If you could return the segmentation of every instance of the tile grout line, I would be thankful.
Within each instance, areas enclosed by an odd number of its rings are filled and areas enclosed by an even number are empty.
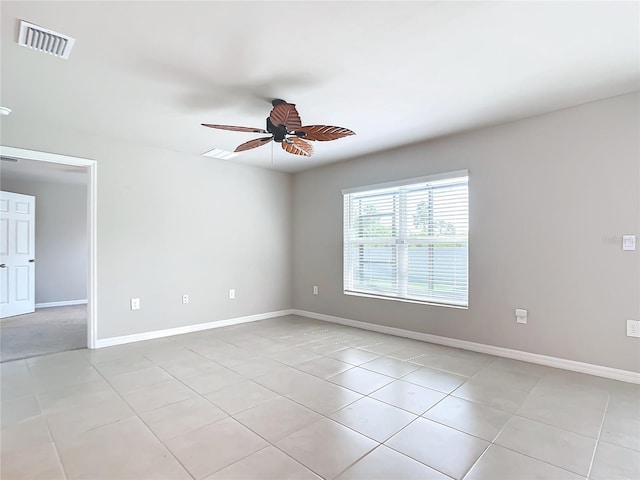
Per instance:
[[[445,392],[440,392],[436,390],[430,389],[439,393],[443,393],[444,397],[439,400],[428,408],[426,411],[421,414],[417,415],[414,413],[380,400],[382,402],[386,404],[410,413],[417,416],[410,422],[392,435],[383,442],[379,442],[379,446],[377,448],[382,445],[396,452],[421,464],[450,478],[452,478],[444,472],[437,470],[434,466],[428,465],[417,459],[405,453],[394,448],[386,443],[387,442],[399,434],[419,419],[423,419],[429,421],[433,421],[422,416],[423,415],[450,396],[452,392],[444,394]],[[388,384],[372,392],[365,397],[376,400],[378,399],[369,396],[391,384]],[[411,384],[423,388],[429,388],[415,384]],[[402,379],[397,379],[394,381],[399,381]],[[450,428],[449,426],[443,425],[444,426]],[[463,433],[467,432],[460,432]]]
[[[399,434],[408,427],[419,419],[424,417],[418,416],[410,422],[384,442],[380,444],[394,451],[395,452],[405,456],[421,464],[450,478],[454,478],[451,476],[431,465],[428,465],[420,460],[411,456],[406,453],[396,449],[392,446],[385,443]]]
[[[144,420],[139,414],[129,403],[115,387],[109,382],[108,378],[104,375],[92,364],[93,367],[98,373],[127,406],[131,409],[134,414],[140,421],[145,427],[156,439],[162,446],[174,459],[184,470],[192,479],[196,480],[195,477],[179,459],[175,455],[168,447],[156,434],[147,424]],[[116,423],[124,419],[120,419],[115,422],[110,423]],[[173,402],[172,404],[179,403],[177,402]],[[143,354],[141,355],[148,358]]]
[[[584,477],[580,474],[576,473],[575,471],[569,470],[565,467],[562,467],[548,462],[532,456],[529,454],[518,451],[513,449],[513,448],[491,442],[490,446],[494,446],[499,447],[522,456],[526,457],[535,461],[554,468],[557,469],[562,470],[571,474],[579,476],[582,479],[587,480],[588,477]],[[519,418],[524,418],[523,416]]]
[[[63,462],[56,442],[51,430],[48,417],[45,413],[40,400],[40,393],[34,392],[42,417],[43,416],[51,442],[53,446],[60,466],[65,479],[68,479],[68,477],[65,466]],[[25,362],[30,379],[32,378],[32,374],[30,365],[25,358]]]
[[[516,417],[533,422],[537,423],[541,425],[553,428],[591,439],[591,437],[581,434],[563,429],[553,425],[549,425],[543,422],[518,415],[517,411],[512,414],[510,419],[503,426],[500,431],[491,442],[489,446],[494,446],[502,448],[544,464],[557,468],[576,475],[581,475],[566,468],[551,463],[532,456],[532,455],[516,450],[512,448],[495,442],[504,429],[511,418]],[[594,455],[595,453],[595,447],[594,449]]]
[[[332,382],[326,378],[318,377],[314,375],[299,369],[294,365],[284,365],[301,372],[312,376],[322,381],[328,382],[332,385],[335,385],[344,388],[362,396],[362,397],[338,409],[334,413],[343,409],[364,398],[369,398],[373,400],[378,401],[394,408],[398,408],[398,409],[416,416],[413,420],[396,432],[382,442],[366,435],[365,434],[354,429],[347,425],[345,425],[338,421],[334,420],[324,413],[318,412],[301,403],[297,402],[296,400],[292,399],[287,396],[273,390],[277,394],[294,402],[321,415],[326,419],[335,422],[344,427],[379,444],[360,457],[354,462],[345,468],[343,471],[339,472],[337,476],[343,473],[372,452],[376,449],[383,445],[388,448],[402,455],[427,467],[439,472],[434,467],[427,465],[420,461],[409,456],[404,453],[394,449],[384,443],[394,436],[396,435],[406,428],[412,423],[420,418],[424,418],[419,415],[404,409],[380,400],[370,397],[370,395],[388,386],[394,382],[402,380],[402,377],[399,378],[391,377],[388,375],[366,369],[362,365],[364,364],[356,365],[350,364],[344,361],[342,362],[353,366],[346,371],[359,367],[374,373],[375,373],[392,378],[392,382],[391,382],[376,389],[368,394],[362,394],[362,393],[352,389]],[[436,390],[428,389],[440,393],[444,394],[444,397],[431,406],[427,411],[432,408],[450,395],[444,392],[440,392]],[[374,352],[368,352],[378,355],[378,358],[369,361],[377,360],[381,358],[393,358],[386,355],[381,355]],[[276,444],[271,444],[276,448],[291,458],[287,453],[282,451]],[[313,424],[319,422],[320,420],[311,423],[300,429],[301,430],[308,427]],[[329,358],[333,358],[321,354],[321,357]],[[412,384],[422,388],[427,388],[416,384]],[[267,388],[271,390],[269,387],[259,384]],[[347,347],[350,348],[358,348],[356,347]],[[316,471],[312,473],[317,474]],[[446,475],[442,471],[443,475]],[[305,466],[305,468],[310,469]],[[402,360],[396,359],[400,361]]]
[[[128,405],[131,409],[133,413],[145,426],[166,450],[174,457],[178,464],[180,464],[193,479],[193,476],[186,467],[177,459],[173,453],[161,439],[153,432],[135,409],[131,408],[131,405],[126,400],[123,396],[120,391],[115,388],[114,387],[106,376],[97,368],[95,363],[91,361],[91,359],[87,357],[82,357],[92,369],[101,377],[102,377],[109,386],[124,403]],[[57,444],[54,439],[48,424],[48,419],[44,412],[40,403],[39,394],[36,392],[34,392],[39,406],[46,423],[50,439],[53,445],[57,455],[59,463],[62,469],[66,479],[67,477],[66,472],[57,447]],[[141,353],[140,355],[145,358],[149,359],[155,366],[160,368],[176,380],[186,387],[191,390],[198,396],[205,399],[210,403],[218,408],[215,404],[198,392],[193,389],[187,385],[180,379],[176,377],[166,370],[160,365],[156,362],[150,359],[147,355],[147,353]],[[183,348],[194,353],[202,358],[220,365],[225,368],[229,368],[220,364],[214,360],[207,357],[184,346],[185,345],[179,345]],[[27,368],[27,372],[29,373],[29,377],[32,377],[31,370],[27,361],[23,360]],[[237,423],[237,420],[231,415],[229,415],[221,409],[229,418],[233,418]],[[269,445],[273,445],[274,447],[276,446],[269,441],[264,439]],[[240,422],[239,423],[244,427],[250,430],[249,428]],[[276,392],[280,397],[288,398]],[[171,405],[181,402],[179,401],[168,404]],[[299,462],[288,455],[287,456],[297,462],[298,464]],[[323,414],[319,414],[326,418],[329,418]],[[248,455],[239,460],[239,461],[245,458],[250,455]],[[117,422],[110,422],[110,424],[117,423]],[[133,371],[137,371],[141,369],[137,369]],[[251,378],[247,380],[252,381]],[[157,408],[163,408],[163,406]],[[231,344],[231,342],[226,342]],[[305,468],[309,470],[306,466]],[[264,386],[262,387],[269,388]]]
[[[480,455],[476,460],[462,476],[461,479],[462,480],[466,477],[481,460],[487,453],[490,448],[490,447],[494,445],[493,442],[488,442],[487,446],[484,449]]]
[[[312,422],[306,425],[284,437],[285,438],[290,435],[306,428],[314,424],[319,422],[324,419],[334,422],[346,428],[359,435],[361,435],[377,443],[375,447],[368,451],[360,457],[354,462],[348,466],[342,471],[338,473],[337,477],[338,476],[363,458],[382,445],[383,443],[351,428],[348,426],[336,421],[331,418],[326,414],[318,412],[299,402],[294,399],[290,398],[286,395],[278,392],[272,389],[265,385],[263,385],[258,382],[254,382],[253,379],[248,379],[248,380],[269,390],[280,396],[278,397],[284,398],[293,402],[322,416],[323,418]],[[295,366],[306,362],[300,362],[293,365],[283,364],[285,366],[291,368],[300,372],[311,376],[321,381],[327,382],[331,385],[334,385],[339,387],[344,388],[362,396],[362,397],[336,410],[336,412],[351,405],[356,402],[364,398],[370,398],[369,395],[363,395],[362,393],[334,383],[325,378],[319,377],[308,372],[303,371]],[[301,465],[306,469],[310,471],[314,474],[322,478],[319,473],[315,472],[305,465],[301,463],[293,457],[292,457],[286,452],[281,449],[274,443],[265,438],[258,433],[253,430],[248,426],[238,420],[232,415],[229,415],[235,420],[243,426],[261,438],[262,438],[272,446],[297,463]],[[332,358],[320,353],[318,358]],[[348,362],[342,362],[347,364],[352,365],[350,369],[358,367],[358,365],[349,364]],[[252,454],[246,456],[234,463],[240,462]],[[383,388],[389,384],[387,384],[375,390],[372,393]],[[408,423],[411,423],[416,420],[420,416],[415,416],[417,417]],[[379,355],[378,358],[384,358],[384,355]],[[391,377],[389,378],[394,378],[392,382],[400,379],[398,379]],[[228,465],[217,471],[222,470],[230,465]],[[295,346],[291,348],[299,348],[301,347]],[[283,363],[277,360],[273,360],[279,363]],[[395,432],[392,436],[393,436],[399,432]],[[400,452],[397,453],[407,456]],[[354,347],[347,347],[350,348],[356,348]],[[379,373],[378,371],[373,373]]]
[[[509,421],[516,415],[517,411],[515,412],[504,412],[510,414],[510,417],[504,423],[497,433],[489,443],[485,449],[482,453],[465,473],[462,478],[466,477],[487,453],[490,448],[495,445],[502,446],[495,443],[495,441],[500,435],[504,430]],[[528,394],[528,396],[532,394],[530,393],[535,389],[535,385]],[[518,408],[518,410],[526,400],[526,398]],[[487,366],[493,364],[495,360],[487,365]],[[462,386],[462,385],[454,390],[454,392]],[[539,378],[536,386],[540,382]],[[480,405],[484,405],[485,404],[477,403]],[[488,406],[491,408],[495,408],[496,407]],[[503,410],[496,408],[498,410],[503,411]],[[474,376],[478,374],[478,371]],[[458,396],[454,398],[459,398]],[[515,453],[520,453],[519,451]]]
[[[322,478],[319,474],[293,457],[276,445],[276,443],[286,438],[291,435],[325,419],[329,419],[324,415],[316,412],[301,404],[298,404],[320,415],[325,418],[318,419],[311,422],[294,431],[289,433],[282,438],[273,442],[254,430],[249,426],[243,423],[232,415],[228,416],[244,428],[248,430],[266,442],[268,445],[256,451],[244,456],[236,461],[219,469],[214,472],[210,472],[207,476],[220,471],[251,456],[260,451],[264,450],[270,446],[276,449],[298,464],[319,477]],[[276,393],[281,397],[293,402],[294,401],[274,391]],[[254,407],[238,412],[238,414],[250,409]],[[195,431],[203,427],[199,428],[192,431]]]
[[[259,437],[264,439],[268,444],[268,445],[262,448],[257,451],[243,457],[234,462],[219,469],[214,472],[209,473],[207,476],[217,473],[238,463],[244,460],[249,457],[269,448],[272,447],[280,452],[299,465],[306,470],[319,477],[319,478],[323,478],[314,471],[291,456],[286,452],[280,449],[278,446],[262,437]],[[255,434],[261,436],[255,432],[248,427],[243,424],[240,424]]]
[[[215,473],[224,469],[249,457],[250,456],[271,446],[275,448],[282,453],[295,462],[314,474],[320,476],[318,473],[312,470],[308,467],[301,463],[293,457],[286,452],[280,449],[276,444],[272,442],[237,419],[233,416],[255,407],[251,407],[240,412],[236,412],[235,414],[230,414],[220,407],[219,407],[212,401],[205,397],[205,394],[201,394],[182,382],[181,380],[173,375],[169,372],[165,370],[162,366],[157,364],[150,359],[153,363],[164,371],[165,371],[175,379],[186,386],[193,391],[199,396],[203,398],[209,402],[214,406],[224,412],[228,417],[232,419],[244,428],[245,428],[257,436],[265,441],[268,445],[262,448],[255,452],[246,455],[236,461],[217,470],[213,472],[210,472],[207,476]],[[323,418],[331,420],[330,418],[325,415],[310,408],[272,389],[267,386],[254,381],[254,379],[247,378],[245,377],[246,380],[250,382],[260,386],[266,389],[271,391],[276,394],[281,398],[286,399],[322,416]],[[232,369],[220,364],[216,361],[200,354],[188,348],[183,346],[183,348],[193,352],[207,360],[215,363],[222,366],[222,367]],[[310,426],[311,425],[318,422],[323,419],[319,419],[310,423],[291,433],[286,436],[288,436]],[[207,426],[217,422],[217,421],[202,426],[193,430],[189,433],[199,430]],[[155,435],[155,434],[138,414],[134,411],[149,430]],[[168,450],[173,454],[169,448],[156,436],[163,445]],[[275,361],[291,368],[296,368],[294,367],[275,360]],[[190,471],[183,465],[186,471],[194,478]],[[176,404],[180,402],[174,402],[168,405]],[[176,458],[181,465],[183,464]],[[302,372],[309,375],[312,375],[305,372]],[[223,387],[219,390],[226,388],[227,387]],[[295,369],[301,372],[301,370]],[[207,392],[212,394],[213,392]],[[264,375],[268,375],[268,373]],[[126,400],[122,399],[126,402]]]
[[[511,413],[510,419],[505,423],[486,449],[481,456],[482,457],[491,446],[496,446],[526,457],[538,462],[557,468],[576,475],[580,475],[575,472],[532,456],[528,454],[515,450],[507,446],[495,443],[495,442],[504,430],[508,422],[514,417],[520,418],[538,423],[542,425],[577,434],[586,438],[591,438],[591,437],[566,430],[556,426],[547,424],[543,422],[518,415],[518,411]],[[542,376],[529,393],[529,397],[537,385],[542,380]],[[479,458],[465,475],[466,476],[477,463],[481,459]],[[588,479],[588,475],[590,474],[591,467],[590,465],[588,474],[586,478]],[[592,463],[595,455],[595,447],[592,459]],[[602,418],[601,428],[604,421],[604,417]],[[607,399],[607,407],[609,401]],[[606,407],[605,405],[605,415],[606,413]],[[597,440],[596,442],[596,448],[597,446]],[[598,436],[599,439],[600,432]]]
[[[122,395],[121,392],[114,387],[106,376],[87,358],[87,362],[91,367],[94,370],[100,375],[113,391],[120,397],[123,402],[129,406],[133,412],[133,416],[137,417],[141,422],[147,429],[169,453],[173,456],[177,463],[181,465],[187,473],[195,480],[195,477],[189,470],[174,454],[171,450],[155,433],[144,420],[136,410],[131,407],[131,406]],[[163,368],[163,367],[152,360],[143,353],[142,356],[148,359],[153,362],[155,366],[161,369],[176,380],[194,392],[197,396],[202,398],[210,403],[217,408],[221,408],[214,403],[203,395],[182,382],[181,380]],[[66,478],[68,478],[62,461],[57,448],[57,445],[50,430],[48,423],[48,419],[41,407],[38,395],[36,392],[36,397],[38,401],[39,406],[48,428],[49,434],[51,441],[54,446],[61,467]],[[268,445],[258,451],[262,450],[270,445],[276,448],[276,445],[252,430],[247,426],[240,422],[235,418],[222,409],[219,410],[223,411],[227,416],[227,418],[231,418],[238,423],[264,440]],[[185,400],[181,400],[164,405],[150,411],[155,410],[179,403]],[[197,431],[218,421],[213,421],[191,431]],[[238,462],[258,452],[253,452],[237,460]],[[208,357],[202,357],[210,362],[219,363],[214,360],[206,358]],[[291,457],[285,452],[282,452],[297,463],[301,463]],[[105,425],[113,424],[118,422],[123,419],[120,419]],[[27,362],[27,367],[30,377],[31,375],[31,371]],[[230,465],[226,465],[217,471],[221,470],[228,467]],[[273,392],[284,398],[287,398],[277,392]],[[308,470],[311,471],[309,468],[301,464],[299,464]],[[252,382],[258,385],[261,385],[256,382]],[[195,352],[193,352],[200,356],[203,356]],[[208,474],[212,474],[216,472],[211,472]],[[249,381],[253,381],[250,378]],[[147,387],[141,387],[142,389]],[[306,428],[308,425],[307,426],[301,428]],[[139,371],[140,369],[134,371]],[[153,384],[152,386],[158,384]]]
[[[397,435],[414,422],[421,418],[472,437],[488,443],[481,454],[461,478],[462,480],[479,461],[493,444],[493,441],[488,441],[482,438],[454,427],[445,424],[425,417],[424,416],[427,412],[434,408],[449,397],[458,398],[452,395],[454,391],[461,387],[464,383],[457,387],[452,392],[445,394],[445,396],[427,409],[426,411],[419,415],[413,420],[382,443],[385,446],[405,456],[449,477],[445,472],[438,470],[433,466],[426,464],[419,460],[410,456],[405,453],[395,449],[391,446],[386,444],[386,442]],[[494,439],[500,434],[498,433]],[[487,406],[482,404],[477,405]],[[469,380],[472,377],[468,377]]]
[[[488,444],[484,451],[482,453],[465,473],[462,478],[463,479],[467,476],[480,461],[487,453],[490,448],[495,445],[495,441],[504,430],[506,426],[510,419],[517,415],[510,412],[504,412],[510,414],[510,417],[504,423],[498,432]],[[483,404],[479,403],[477,404],[487,406]],[[454,398],[459,398],[458,396]],[[492,406],[489,408],[494,408]]]
[[[369,450],[350,464],[345,468],[337,473],[336,475],[332,477],[332,480],[337,478],[345,472],[350,468],[359,462],[374,451],[383,446],[383,443],[382,443],[375,441],[379,444],[375,446],[370,450]],[[369,438],[371,437],[366,437]]]
[[[597,437],[594,447],[586,478],[589,478],[593,467],[597,450],[600,443],[600,440],[604,426],[605,421],[611,397],[611,393],[609,392],[604,410],[603,415]]]

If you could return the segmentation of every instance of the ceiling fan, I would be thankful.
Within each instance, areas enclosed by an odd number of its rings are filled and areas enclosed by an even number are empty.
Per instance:
[[[262,137],[251,140],[240,145],[234,151],[239,152],[251,149],[270,143],[272,140],[281,144],[283,149],[288,153],[310,157],[313,152],[313,146],[306,140],[317,141],[329,141],[356,134],[352,131],[342,127],[319,125],[302,126],[301,119],[294,105],[281,99],[275,99],[271,102],[273,107],[266,121],[266,129],[236,126],[212,124],[201,124],[207,127],[226,130],[267,134],[271,133],[270,137]]]

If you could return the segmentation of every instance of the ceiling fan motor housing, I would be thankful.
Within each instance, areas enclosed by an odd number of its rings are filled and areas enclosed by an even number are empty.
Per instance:
[[[274,136],[273,140],[280,143],[284,141],[288,132],[286,126],[281,124],[276,126],[274,125],[268,116],[266,120],[266,126],[267,124],[266,130]]]

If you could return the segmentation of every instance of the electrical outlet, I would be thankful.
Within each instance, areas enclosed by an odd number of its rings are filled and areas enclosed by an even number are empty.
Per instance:
[[[182,303],[184,304],[188,304],[189,302],[189,295],[187,294],[183,294],[182,297]]]
[[[636,236],[634,235],[623,235],[623,250],[628,251],[632,251],[636,250]]]
[[[319,293],[319,289],[317,285],[314,285],[312,290],[313,294],[314,295],[318,295]]]
[[[229,299],[235,299],[235,289],[230,289],[229,292]]]
[[[525,324],[527,323],[528,311],[524,309],[520,309],[518,308],[516,309],[515,310],[516,322],[521,324]]]
[[[140,298],[131,298],[130,301],[130,306],[131,310],[139,310],[140,308]]]
[[[632,337],[640,337],[640,321],[636,320],[627,320],[627,336]]]

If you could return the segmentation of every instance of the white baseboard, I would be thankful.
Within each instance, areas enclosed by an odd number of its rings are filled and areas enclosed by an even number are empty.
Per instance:
[[[593,375],[636,384],[640,384],[640,372],[630,371],[554,357],[489,345],[412,331],[403,329],[342,318],[318,313],[294,309],[293,314],[343,325],[437,344],[523,361],[571,371]]]
[[[54,302],[36,303],[34,308],[44,308],[64,306],[68,306],[86,304],[88,303],[87,299],[82,299],[80,300],[74,300]]]
[[[217,321],[199,324],[154,331],[102,339],[97,339],[95,348],[101,348],[129,343],[166,337],[175,335],[195,332],[210,329],[223,327],[272,318],[289,315],[293,314],[293,310],[276,311]]]
[[[297,315],[338,324],[446,346],[518,360],[576,372],[598,376],[631,383],[640,384],[640,372],[635,372],[527,352],[451,338],[397,328],[296,309],[290,309],[236,318],[142,333],[96,340],[95,348],[100,348],[194,332],[240,324],[288,315]]]

